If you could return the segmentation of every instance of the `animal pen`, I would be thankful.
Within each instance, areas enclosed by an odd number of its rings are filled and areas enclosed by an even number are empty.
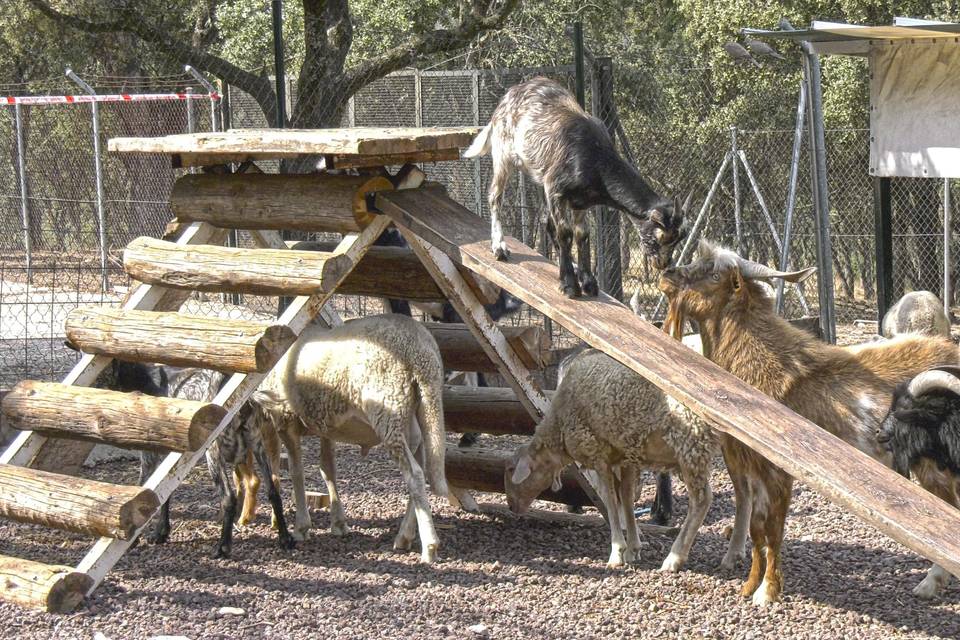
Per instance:
[[[591,346],[608,353],[708,420],[902,544],[960,574],[960,543],[953,534],[960,524],[956,510],[671,339],[609,296],[573,301],[556,291],[557,266],[522,243],[509,237],[510,261],[494,261],[483,221],[448,196],[445,185],[427,181],[413,166],[392,174],[384,167],[455,159],[475,134],[476,128],[356,129],[335,130],[259,130],[111,140],[109,148],[115,153],[166,154],[182,167],[220,167],[221,171],[183,175],[170,194],[176,220],[166,240],[137,239],[125,251],[124,266],[140,283],[120,309],[78,309],[67,319],[67,334],[86,354],[62,383],[21,382],[4,398],[3,413],[22,433],[0,458],[0,513],[14,520],[86,534],[95,541],[77,567],[45,564],[42,559],[0,557],[0,598],[51,611],[69,611],[104,580],[157,508],[170,495],[305,326],[314,319],[332,326],[342,321],[325,303],[353,279],[378,295],[395,295],[398,285],[388,270],[363,266],[378,257],[370,245],[392,223],[412,247],[402,256],[426,291],[437,291],[455,307],[479,348],[507,381],[517,403],[536,421],[550,402],[530,369],[537,365],[530,346],[489,319],[476,280],[482,277],[518,297]],[[113,358],[230,370],[232,377],[211,403],[194,403],[97,390],[87,387]],[[98,441],[131,448],[153,447],[171,452],[143,487],[81,480],[70,475]],[[298,296],[273,323],[214,320],[175,312],[191,291]],[[323,155],[327,168],[363,168],[364,175],[221,173],[227,165],[295,157],[301,154]],[[450,484],[494,490],[504,460],[478,457],[465,450],[447,461]],[[290,250],[277,232],[288,229],[342,233],[344,238],[328,253]],[[258,248],[219,247],[230,229],[249,229]],[[590,486],[572,469],[565,490],[589,496]],[[529,422],[490,428],[493,433],[529,433]]]

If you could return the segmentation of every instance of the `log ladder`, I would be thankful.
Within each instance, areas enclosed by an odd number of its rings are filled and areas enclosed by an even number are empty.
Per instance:
[[[95,536],[98,540],[75,568],[0,556],[0,598],[49,611],[68,611],[98,586],[161,503],[166,500],[301,331],[315,316],[332,325],[341,320],[323,306],[334,292],[405,297],[450,300],[484,355],[460,353],[475,368],[498,369],[515,395],[497,389],[482,398],[446,390],[447,426],[496,433],[529,433],[550,402],[530,369],[545,360],[537,355],[539,341],[503,331],[484,311],[483,278],[520,298],[592,346],[619,360],[724,432],[730,434],[901,543],[960,576],[960,517],[954,509],[672,340],[605,294],[593,300],[568,300],[557,291],[557,266],[514,239],[506,239],[513,257],[505,263],[492,259],[487,224],[414,170],[390,176],[382,167],[455,158],[477,129],[441,129],[253,130],[110,141],[111,151],[171,154],[175,167],[208,166],[320,154],[327,168],[364,167],[374,169],[365,175],[188,174],[177,181],[170,200],[181,231],[174,243],[140,237],[126,249],[124,266],[141,284],[120,309],[77,310],[67,319],[67,335],[85,354],[61,385],[24,381],[4,398],[3,413],[13,426],[25,430],[0,457],[0,517]],[[210,403],[196,403],[88,388],[114,357],[128,360],[208,367],[232,372],[229,382]],[[80,465],[96,442],[171,452],[142,487],[121,486],[64,475]],[[273,324],[214,320],[173,313],[192,291],[298,296]],[[451,455],[446,469],[453,485],[502,490],[502,457]],[[317,253],[287,249],[277,230],[339,231],[344,240]],[[372,242],[393,222],[417,256],[371,252],[369,266],[387,261],[395,267],[363,266]],[[258,250],[219,247],[230,228],[250,230]],[[567,501],[592,492],[581,474],[569,474]],[[406,277],[407,284],[388,284],[388,273],[404,273],[403,269],[426,270],[433,282]],[[484,425],[480,405],[499,407],[497,426]],[[437,329],[448,367],[452,352]]]

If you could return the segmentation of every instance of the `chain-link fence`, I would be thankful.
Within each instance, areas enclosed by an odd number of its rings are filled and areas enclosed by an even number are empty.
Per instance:
[[[159,236],[171,216],[167,198],[178,173],[164,156],[101,153],[102,191],[97,192],[91,104],[0,106],[0,222],[6,231],[0,243],[0,388],[26,377],[49,379],[61,378],[77,357],[62,345],[64,317],[80,304],[119,304],[130,285],[119,264],[122,247],[139,235]],[[791,241],[791,265],[815,265],[816,246],[806,130],[799,131],[799,147],[794,157],[798,87],[785,84],[769,108],[719,125],[711,81],[714,70],[680,54],[665,61],[661,53],[658,64],[587,56],[585,84],[587,108],[603,121],[623,154],[660,194],[679,197],[694,192],[689,216],[703,218],[702,236],[736,248],[749,257],[775,266],[780,260],[791,181],[796,185]],[[335,107],[323,107],[315,97],[308,108],[323,111],[338,126],[438,126],[483,125],[508,87],[534,75],[547,75],[574,89],[574,65],[543,68],[405,70],[365,84],[349,97],[337,96]],[[837,317],[839,324],[876,318],[873,182],[867,172],[868,130],[827,130],[826,135]],[[224,87],[221,114],[215,119],[206,95],[191,99],[108,102],[99,104],[100,143],[119,136],[149,136],[209,130],[214,123],[236,128],[269,126],[276,114],[266,111],[274,79],[264,76],[256,97],[235,87]],[[891,186],[894,211],[894,295],[922,287],[940,294],[943,276],[943,181],[896,179]],[[593,240],[600,284],[628,299],[633,293],[649,318],[663,313],[655,274],[641,257],[639,240],[632,226],[615,212],[597,211]],[[505,232],[546,251],[541,220],[544,206],[541,188],[518,172],[507,190],[502,217]],[[491,165],[488,158],[425,165],[429,178],[445,183],[451,196],[486,219]],[[275,298],[199,296],[190,302],[192,312],[260,317],[276,312]],[[801,289],[786,291],[786,315],[818,314],[817,283],[812,279]],[[138,92],[185,93],[192,77],[122,82]],[[337,297],[336,308],[349,315],[380,312],[380,303],[360,298]],[[304,118],[296,81],[287,79],[285,108],[291,119]],[[115,79],[92,79],[98,93],[119,92]],[[315,166],[282,167],[275,162],[261,164],[264,171],[313,170]],[[698,113],[700,122],[677,122],[677,113]],[[243,231],[234,240],[243,247],[253,244]],[[542,321],[534,313],[514,321]],[[106,275],[100,263],[105,250]]]

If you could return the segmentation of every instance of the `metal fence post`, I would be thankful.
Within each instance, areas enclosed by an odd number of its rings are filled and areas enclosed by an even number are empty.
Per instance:
[[[106,229],[106,222],[102,168],[102,162],[100,142],[98,101],[94,100],[91,104],[92,110],[93,144],[96,193],[96,202],[99,231],[100,254],[102,285],[102,290],[107,291],[109,287],[109,282],[107,266],[108,262],[108,243]],[[92,96],[97,95],[94,89],[80,78],[72,70],[67,69],[66,76]]]
[[[283,35],[282,31],[282,0],[272,0],[272,18],[275,74],[276,110],[275,128],[284,128],[286,123],[285,68]]]
[[[192,99],[193,91],[192,87],[187,87],[185,91],[187,96],[186,105],[186,119],[187,133],[194,133],[195,127],[192,103]]]
[[[582,27],[582,22],[576,21],[573,26],[574,65],[575,71],[575,93],[577,101],[581,107],[585,107],[585,85],[584,62],[584,49]]]
[[[735,244],[737,253],[745,257],[744,252],[742,230],[742,219],[740,187],[738,163],[737,161],[738,155],[737,132],[736,126],[730,126],[731,146],[731,152],[733,160],[732,167],[734,199]]]
[[[944,190],[943,201],[944,211],[943,218],[944,222],[943,269],[943,303],[945,313],[949,319],[950,314],[951,292],[951,237],[952,219],[950,181],[948,177],[944,181]]]
[[[786,271],[789,266],[789,258],[793,228],[793,217],[796,203],[799,166],[806,107],[807,91],[805,82],[801,82],[796,115],[796,120],[790,166],[788,194],[785,211],[784,234],[779,267],[780,271]],[[784,283],[783,279],[778,279],[776,291],[776,312],[782,316],[784,310]]]
[[[615,298],[623,300],[621,248],[620,217],[619,213],[601,205],[598,209],[597,224],[597,272],[600,288]],[[612,140],[616,135],[616,123],[612,108],[613,100],[612,58],[608,57],[594,57],[591,76],[591,108],[593,115],[603,122]]]
[[[21,111],[21,106],[18,102],[14,104],[14,114],[18,162],[18,171],[21,195],[21,215],[23,230],[27,280],[28,284],[32,284],[33,280],[32,263],[32,242],[30,224],[29,198],[25,152],[26,148],[23,131]]]
[[[480,167],[480,158],[475,158],[473,162],[474,186],[475,209],[478,216],[482,216],[483,208],[482,179]],[[474,70],[472,77],[471,88],[472,93],[473,123],[476,127],[480,125],[480,76],[479,71]]]
[[[415,124],[416,127],[423,127],[422,79],[419,69],[414,69],[414,90]]]
[[[825,342],[836,343],[835,306],[832,255],[832,245],[830,229],[825,140],[823,120],[822,90],[819,58],[808,42],[804,42],[802,59],[805,80],[808,86],[808,127],[810,139],[812,185],[814,194],[814,206],[817,240],[818,287],[821,325]]]
[[[184,69],[188,73],[196,80],[198,81],[208,94],[210,103],[211,125],[211,131],[218,131],[216,114],[217,112],[217,92],[214,86],[190,65],[185,65]],[[192,92],[192,89],[188,88],[187,93]],[[192,114],[192,107],[188,113]]]

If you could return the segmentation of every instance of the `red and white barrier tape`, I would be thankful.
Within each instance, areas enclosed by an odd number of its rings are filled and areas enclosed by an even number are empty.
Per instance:
[[[177,101],[194,99],[219,100],[220,96],[216,93],[207,94],[203,93],[187,93],[152,94],[113,94],[89,95],[39,96],[0,97],[0,104],[13,105],[17,104],[32,105],[72,104],[79,103],[108,102],[170,101]]]

